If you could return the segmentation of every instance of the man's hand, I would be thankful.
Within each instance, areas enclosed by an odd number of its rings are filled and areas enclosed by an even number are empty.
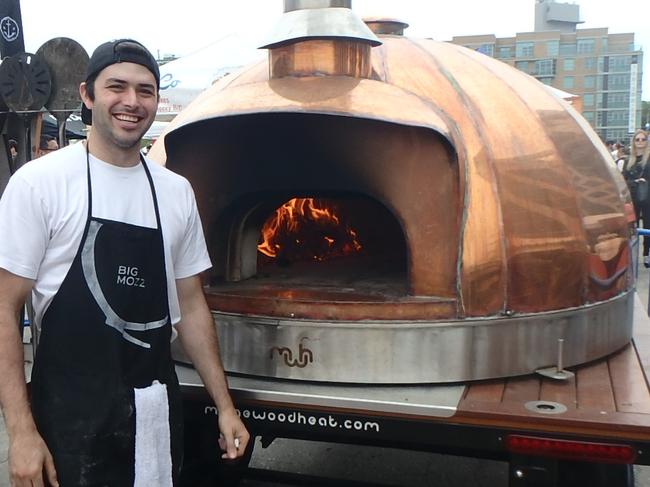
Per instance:
[[[14,434],[10,439],[9,450],[9,467],[12,487],[42,487],[45,485],[50,485],[54,487],[58,487],[57,476],[52,456],[42,438],[36,430],[35,428],[27,432]],[[45,477],[50,484],[44,484],[44,476]]]
[[[244,425],[234,409],[223,412],[219,411],[219,427],[221,434],[219,438],[219,446],[225,452],[222,456],[223,459],[234,459],[243,456],[249,441],[250,436]]]

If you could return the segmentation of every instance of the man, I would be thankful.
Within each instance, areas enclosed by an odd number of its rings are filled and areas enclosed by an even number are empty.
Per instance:
[[[41,135],[39,146],[36,152],[35,158],[39,158],[49,153],[59,149],[58,143],[56,139],[48,135]]]
[[[45,479],[54,486],[170,487],[178,477],[182,454],[182,417],[178,384],[170,354],[170,341],[176,333],[203,380],[218,409],[224,459],[242,456],[250,437],[231,403],[212,319],[204,298],[199,274],[210,266],[192,190],[186,180],[160,166],[146,162],[139,152],[140,140],[154,119],[158,103],[159,73],[155,60],[141,44],[125,39],[99,45],[89,61],[86,81],[80,85],[84,123],[93,124],[86,144],[78,144],[47,154],[46,161],[27,164],[13,176],[0,202],[0,399],[9,436],[9,471],[15,486],[43,486]],[[37,349],[32,376],[30,409],[26,392],[21,341],[16,317],[31,290],[34,309]]]

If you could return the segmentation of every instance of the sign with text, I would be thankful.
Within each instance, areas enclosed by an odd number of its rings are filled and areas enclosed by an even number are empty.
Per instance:
[[[636,124],[638,105],[638,87],[639,73],[638,64],[630,64],[630,84],[629,107],[628,132],[633,134],[636,129]]]

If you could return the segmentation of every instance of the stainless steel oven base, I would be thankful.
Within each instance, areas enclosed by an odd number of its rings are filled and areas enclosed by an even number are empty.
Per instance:
[[[629,342],[632,336],[633,300],[634,292],[630,291],[605,302],[562,311],[453,321],[382,321],[330,322],[250,316],[213,312],[221,347],[227,351],[223,358],[226,371],[245,375],[309,381],[363,384],[403,384],[457,382],[528,374],[538,369],[558,365],[558,340],[563,339],[563,365],[568,367],[598,359],[620,349]],[[182,352],[175,349],[175,359],[185,361]]]

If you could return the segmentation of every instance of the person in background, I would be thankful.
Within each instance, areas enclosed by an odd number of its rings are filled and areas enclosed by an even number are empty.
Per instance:
[[[618,152],[618,156],[615,162],[616,162],[617,169],[621,172],[623,171],[624,166],[628,159],[629,155],[629,149],[623,145],[622,146],[621,148]]]
[[[650,199],[648,193],[650,181],[650,168],[648,162],[650,158],[650,144],[648,144],[648,135],[643,129],[638,129],[634,134],[631,145],[630,154],[623,166],[622,174],[629,188],[636,215],[637,225],[645,227],[646,219],[650,219]],[[646,268],[650,268],[650,238],[644,236],[643,243],[643,263]]]
[[[8,144],[9,149],[12,160],[14,162],[16,158],[18,153],[18,145],[15,139],[9,139]]]
[[[613,149],[611,153],[614,160],[617,161],[621,158],[623,149],[624,149],[624,145],[620,142],[615,142],[613,146]]]
[[[159,100],[160,76],[156,60],[143,45],[127,38],[100,44],[89,60],[85,80],[80,86],[83,122],[92,126],[87,141],[52,152],[24,166],[13,175],[0,201],[0,400],[9,437],[9,467],[13,487],[63,486],[170,487],[178,483],[183,454],[183,415],[179,384],[171,354],[171,342],[177,335],[199,374],[218,411],[219,443],[229,460],[243,455],[250,437],[233,404],[220,358],[214,321],[205,300],[200,274],[211,266],[192,188],[186,179],[148,160],[140,152],[141,139],[154,120]],[[31,379],[31,396],[28,400],[17,314],[31,291],[35,326],[38,344]]]
[[[40,143],[35,155],[35,158],[39,158],[51,152],[58,150],[59,146],[57,141],[54,137],[47,135],[42,135],[40,139]]]

